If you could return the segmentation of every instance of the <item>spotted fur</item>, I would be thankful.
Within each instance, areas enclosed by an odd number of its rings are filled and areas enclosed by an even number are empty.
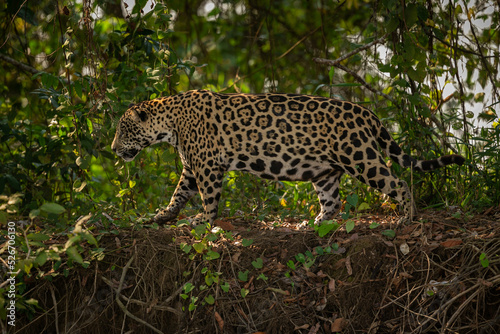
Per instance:
[[[199,220],[213,223],[217,215],[224,171],[233,170],[246,171],[267,179],[312,182],[319,198],[321,210],[314,222],[318,224],[335,216],[341,207],[339,195],[339,181],[344,172],[395,199],[400,203],[406,219],[410,221],[415,213],[412,196],[406,183],[395,176],[387,166],[379,149],[403,167],[410,167],[417,171],[429,171],[451,164],[461,165],[465,159],[460,155],[450,155],[431,160],[416,160],[403,152],[378,119],[370,110],[356,104],[327,98],[290,94],[221,94],[200,90],[147,101],[130,107],[120,119],[112,146],[113,151],[126,161],[131,161],[144,148],[155,143],[166,142],[176,148],[181,158],[184,168],[178,184],[167,208],[159,212],[153,220],[160,224],[174,219],[192,196],[199,192],[204,206],[204,211]]]

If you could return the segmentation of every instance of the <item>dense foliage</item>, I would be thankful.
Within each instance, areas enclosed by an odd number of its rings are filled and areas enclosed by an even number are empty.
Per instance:
[[[42,227],[42,231],[71,231],[79,217],[89,215],[105,224],[126,225],[166,204],[176,185],[181,166],[174,150],[167,146],[147,148],[133,163],[123,164],[110,151],[116,121],[130,103],[199,88],[228,92],[294,92],[335,97],[365,104],[381,117],[405,151],[423,160],[454,152],[467,157],[466,167],[452,167],[429,174],[413,175],[393,165],[394,170],[412,182],[419,207],[458,205],[465,211],[480,210],[500,202],[500,129],[498,122],[500,75],[500,7],[496,1],[450,1],[446,3],[431,1],[316,1],[300,0],[204,1],[200,0],[152,2],[141,0],[133,7],[107,0],[62,2],[44,0],[27,2],[8,0],[0,5],[0,194],[0,224],[22,220]],[[308,183],[266,182],[248,175],[228,173],[221,208],[232,216],[238,209],[245,213],[272,214],[310,219],[319,210],[313,188]],[[356,192],[359,201],[374,210],[383,203],[383,198],[347,177],[342,188],[345,196]],[[200,209],[199,199],[191,200],[192,213]],[[68,255],[80,260],[69,245]],[[34,264],[46,262],[45,255]]]

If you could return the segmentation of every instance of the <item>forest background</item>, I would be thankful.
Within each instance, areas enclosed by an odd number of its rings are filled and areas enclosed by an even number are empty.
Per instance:
[[[395,172],[412,183],[418,207],[459,207],[463,213],[478,212],[500,204],[499,124],[500,54],[500,5],[498,1],[328,1],[324,0],[240,1],[137,1],[136,5],[105,0],[61,1],[27,1],[7,0],[0,5],[0,225],[14,220],[20,228],[19,249],[26,254],[16,265],[28,277],[37,268],[65,253],[73,261],[83,263],[79,242],[97,243],[92,233],[83,234],[67,247],[54,250],[41,243],[55,235],[75,236],[74,225],[81,217],[110,226],[128,227],[151,217],[155,209],[167,203],[179,178],[181,165],[175,151],[168,145],[149,147],[133,162],[124,164],[109,150],[117,121],[130,104],[193,89],[204,89],[228,93],[284,92],[324,96],[360,103],[375,111],[405,151],[420,159],[431,159],[446,154],[461,153],[467,160],[463,168],[455,166],[426,174],[413,174],[393,164]],[[232,172],[226,176],[220,209],[223,216],[245,215],[258,220],[293,217],[302,220],[311,220],[320,208],[310,183],[268,182],[249,175]],[[341,197],[357,195],[352,210],[393,211],[395,206],[359,182],[344,177]],[[200,211],[201,200],[194,198],[185,212],[189,215]],[[6,229],[2,228],[2,238],[6,238]]]

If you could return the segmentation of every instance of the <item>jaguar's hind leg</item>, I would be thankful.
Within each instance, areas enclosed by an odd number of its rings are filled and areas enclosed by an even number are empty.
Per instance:
[[[343,172],[337,170],[319,179],[313,180],[313,185],[315,189],[318,196],[321,209],[320,213],[318,215],[315,219],[315,225],[319,225],[321,222],[332,219],[339,211],[341,206],[341,203],[339,195],[339,182]]]
[[[406,182],[393,175],[391,171],[387,166],[381,154],[377,151],[372,150],[373,153],[365,160],[357,163],[353,161],[350,165],[345,164],[344,168],[347,173],[364,183],[378,190],[399,202],[404,215],[400,222],[411,222],[413,218],[416,214],[416,210],[413,201],[413,197]]]

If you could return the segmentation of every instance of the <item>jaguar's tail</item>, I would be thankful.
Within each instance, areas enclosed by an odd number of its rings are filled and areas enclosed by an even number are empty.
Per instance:
[[[406,168],[411,168],[416,171],[430,171],[452,164],[456,164],[460,166],[464,163],[465,159],[463,156],[454,154],[455,155],[447,155],[431,160],[417,160],[403,152],[399,145],[394,140],[382,125],[379,130],[379,135],[376,139],[381,147],[391,159],[400,165]]]

